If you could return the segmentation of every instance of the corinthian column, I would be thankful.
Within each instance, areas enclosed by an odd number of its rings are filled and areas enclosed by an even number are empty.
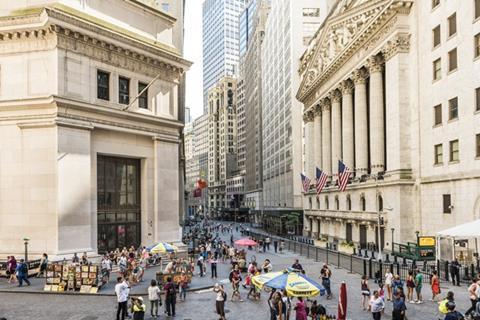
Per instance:
[[[354,138],[353,107],[352,98],[353,88],[353,84],[350,80],[342,81],[340,88],[342,95],[342,151],[343,161],[349,168],[354,169]]]
[[[331,171],[331,128],[330,109],[331,107],[329,99],[324,99],[322,107],[322,165],[322,169],[327,175],[331,176],[332,172]]]
[[[331,166],[332,174],[336,174],[338,170],[338,159],[342,159],[342,151],[341,118],[341,93],[337,90],[335,90],[330,93],[331,108],[332,122],[332,149]]]
[[[383,68],[383,59],[379,56],[374,56],[369,59],[368,64],[370,75],[370,115],[369,113],[370,121],[370,146],[371,170],[372,174],[384,171],[385,166],[384,159],[385,158],[384,147],[385,138],[384,133],[384,110],[383,87],[383,76],[382,72]]]
[[[367,173],[368,167],[368,141],[367,118],[367,108],[366,83],[366,74],[362,69],[353,71],[352,77],[355,88],[355,119],[354,123],[355,135],[355,166],[356,176],[360,176]]]
[[[313,168],[313,163],[314,161],[313,156],[314,140],[313,115],[311,111],[309,111],[304,114],[305,130],[304,150],[305,158],[305,166],[304,170],[306,175],[310,178],[312,178]]]
[[[321,113],[321,109],[320,105],[316,105],[314,111],[315,109],[314,116],[314,158],[315,166],[319,166],[318,167],[322,166],[322,132]]]

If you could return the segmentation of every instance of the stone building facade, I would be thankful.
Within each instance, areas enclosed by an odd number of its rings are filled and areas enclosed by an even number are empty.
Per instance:
[[[181,49],[173,45],[178,36],[174,30],[177,19],[168,13],[137,1],[50,1],[32,0],[27,2],[31,7],[21,7],[25,2],[7,2],[0,5],[0,63],[1,67],[0,110],[0,255],[17,254],[23,251],[22,237],[30,237],[29,251],[36,256],[44,252],[56,256],[65,256],[75,252],[101,252],[119,247],[152,243],[156,241],[178,241],[180,237],[179,218],[183,176],[179,169],[180,153],[179,143],[183,126],[183,113],[179,90],[183,73],[191,64],[182,58]]]
[[[232,176],[237,168],[237,127],[236,123],[237,101],[237,79],[230,77],[224,77],[219,80],[217,85],[210,89],[208,95],[208,152],[208,192],[209,202],[208,206],[210,210],[217,210],[221,208],[229,207],[228,200],[226,196],[226,179]]]
[[[369,242],[380,242],[376,232],[382,216],[381,239],[389,249],[392,242],[414,241],[417,232],[421,235],[434,235],[437,231],[480,218],[480,61],[480,2],[472,0],[463,2],[378,0],[374,1],[344,0],[336,3],[325,23],[310,43],[302,58],[300,70],[302,81],[296,97],[304,104],[305,144],[305,163],[307,175],[313,177],[316,166],[330,175],[330,182],[317,199],[314,188],[304,194],[305,233],[317,238],[353,242],[364,246]],[[352,179],[345,192],[339,192],[335,184],[339,158],[353,171]]]

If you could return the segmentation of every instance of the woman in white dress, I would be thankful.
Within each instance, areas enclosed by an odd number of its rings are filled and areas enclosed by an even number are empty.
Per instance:
[[[387,288],[387,300],[390,301],[392,300],[392,285],[393,275],[390,269],[387,269],[385,276],[385,284]]]

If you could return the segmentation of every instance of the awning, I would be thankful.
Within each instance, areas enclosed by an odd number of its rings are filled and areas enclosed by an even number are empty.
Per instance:
[[[471,222],[460,225],[438,232],[437,231],[437,236],[440,237],[464,238],[467,238],[480,237],[480,219]]]

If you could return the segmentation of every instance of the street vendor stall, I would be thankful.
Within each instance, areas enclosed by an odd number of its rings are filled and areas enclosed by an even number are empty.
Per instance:
[[[56,263],[52,263],[47,266],[47,271],[45,281],[44,291],[62,292],[69,291],[73,292],[78,291],[81,293],[97,293],[103,284],[99,271],[99,267],[95,265],[60,264]]]
[[[450,261],[457,259],[461,262],[473,262],[474,260],[478,260],[478,240],[480,237],[480,219],[460,225],[436,233],[437,243],[437,258]]]

